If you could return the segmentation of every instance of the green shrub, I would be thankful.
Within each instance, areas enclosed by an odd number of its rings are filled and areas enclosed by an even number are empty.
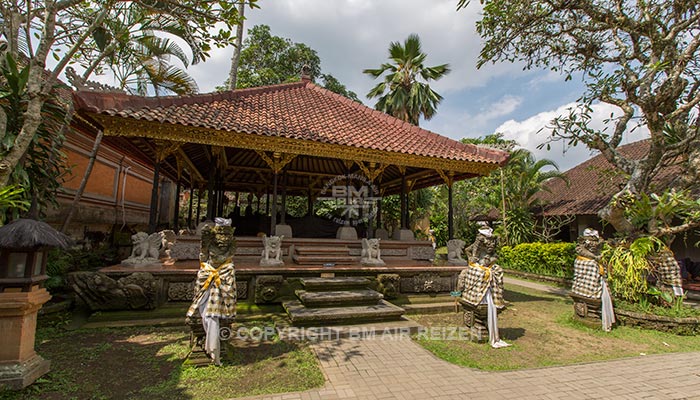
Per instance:
[[[575,243],[523,243],[513,247],[509,246],[503,246],[499,252],[499,264],[504,268],[516,270],[536,274],[567,278],[573,278],[573,265],[575,257]]]

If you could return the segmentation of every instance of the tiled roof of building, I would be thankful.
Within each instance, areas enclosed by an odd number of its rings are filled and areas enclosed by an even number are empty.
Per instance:
[[[199,95],[163,97],[142,97],[116,93],[81,91],[75,93],[76,109],[84,112],[171,124],[190,126],[255,135],[275,136],[391,152],[453,160],[503,165],[507,159],[507,152],[462,143],[410,124],[336,94],[307,81]]]
[[[620,171],[611,165],[603,155],[599,154],[571,169],[564,173],[569,181],[569,185],[559,179],[553,180],[547,184],[551,192],[541,191],[537,196],[546,204],[538,213],[542,215],[594,215],[607,204],[611,197],[621,189],[625,181]],[[630,159],[639,159],[645,156],[649,149],[649,140],[642,140],[618,147],[618,151]],[[666,168],[654,177],[653,184],[662,186],[669,181],[678,171],[678,166]]]

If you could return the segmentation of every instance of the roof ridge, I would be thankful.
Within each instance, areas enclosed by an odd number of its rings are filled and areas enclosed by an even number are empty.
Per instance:
[[[472,154],[480,156],[487,159],[491,156],[502,158],[500,163],[504,162],[509,158],[509,153],[501,150],[487,149],[481,147],[474,144],[465,144],[458,140],[447,137],[400,119],[391,115],[372,108],[362,103],[354,101],[348,98],[316,84],[312,82],[304,82],[305,86],[311,90],[315,90],[322,94],[330,96],[350,106],[363,112],[369,111],[371,115],[375,116],[389,124],[399,126],[410,131],[431,139],[442,145],[456,149],[465,150]]]
[[[82,90],[74,91],[74,96],[81,99],[85,96],[104,99],[111,98],[115,100],[118,98],[120,103],[128,99],[130,104],[149,109],[174,106],[187,105],[198,103],[207,103],[215,101],[230,100],[243,96],[262,93],[266,93],[305,86],[304,82],[299,81],[297,82],[285,83],[216,92],[198,93],[189,95],[147,96],[133,95],[126,93],[113,93]],[[116,102],[107,101],[106,103],[112,103],[116,106]]]

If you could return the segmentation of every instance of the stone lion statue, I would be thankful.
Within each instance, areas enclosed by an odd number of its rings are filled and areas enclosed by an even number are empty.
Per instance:
[[[380,244],[380,239],[376,238],[370,239],[363,238],[362,240],[361,263],[367,265],[385,265],[385,262],[381,259]]]
[[[463,240],[457,239],[452,239],[447,242],[447,250],[448,248],[447,258],[448,264],[455,265],[468,265],[467,261],[463,259],[462,254],[465,243]]]
[[[263,235],[262,239],[263,241],[264,248],[262,253],[262,257],[260,261],[260,266],[277,266],[285,264],[282,259],[282,240],[284,237],[284,235],[278,236],[269,236]]]
[[[150,235],[144,232],[139,232],[131,236],[133,245],[130,257],[122,261],[123,264],[139,264],[154,263],[159,261],[159,251],[163,242],[163,232],[157,232]]]

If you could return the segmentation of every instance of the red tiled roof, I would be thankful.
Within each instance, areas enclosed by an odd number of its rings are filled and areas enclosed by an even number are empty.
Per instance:
[[[563,173],[569,178],[569,186],[561,180],[552,180],[547,186],[551,192],[541,191],[538,196],[545,204],[538,213],[542,215],[594,215],[607,204],[613,195],[619,191],[625,182],[619,171],[606,160],[603,155],[600,154]],[[642,140],[618,147],[618,151],[628,158],[636,160],[645,156],[649,149],[649,140]],[[678,171],[678,166],[671,166],[663,170],[653,178],[652,184],[662,186],[669,181]]]
[[[284,84],[216,93],[175,97],[142,97],[116,93],[80,91],[74,94],[76,110],[99,114],[143,120],[259,135],[282,137],[422,156],[502,165],[507,159],[507,152],[462,143],[412,125],[341,96],[306,81]]]

